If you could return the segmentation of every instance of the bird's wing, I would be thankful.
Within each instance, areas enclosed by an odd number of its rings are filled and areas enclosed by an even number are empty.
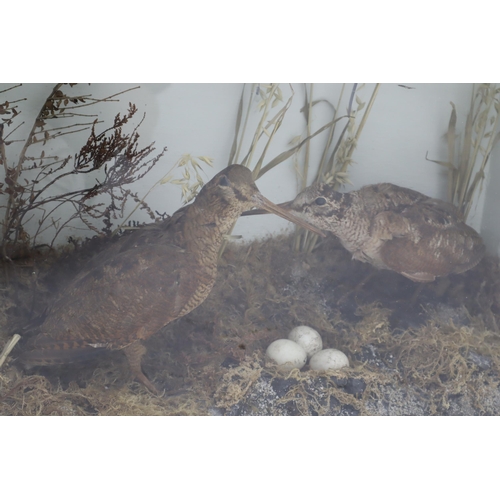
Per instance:
[[[387,211],[395,212],[399,212],[408,207],[421,203],[431,198],[414,190],[389,183],[376,184],[368,185],[359,190],[359,197],[362,201],[365,211],[369,216],[373,216],[379,213]]]
[[[166,324],[184,314],[189,307],[193,308],[198,304],[192,302],[193,295],[199,293],[200,283],[213,285],[212,277],[202,276],[202,272],[192,273],[195,263],[190,255],[181,248],[171,245],[147,245],[119,253],[113,257],[107,256],[104,262],[79,276],[65,289],[66,293],[53,304],[44,323],[40,328],[40,333],[28,343],[25,361],[43,365],[43,357],[51,358],[51,362],[67,362],[68,357],[78,359],[95,349],[110,349],[123,348],[135,341],[149,337]]]
[[[430,200],[406,208],[393,219],[398,220],[397,224],[393,223],[394,230],[392,234],[392,238],[388,238],[380,248],[380,257],[387,267],[404,275],[410,279],[421,282],[433,281],[438,276],[463,272],[475,266],[483,256],[485,251],[484,245],[479,235],[471,228],[465,224],[452,205],[436,200]]]

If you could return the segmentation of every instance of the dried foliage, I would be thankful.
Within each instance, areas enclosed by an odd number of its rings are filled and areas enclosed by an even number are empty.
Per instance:
[[[283,95],[279,84],[252,84],[249,93],[244,84],[239,104],[233,143],[229,158],[229,163],[240,163],[251,169],[256,180],[273,168],[295,155],[312,139],[333,125],[335,120],[324,125],[288,150],[281,153],[270,161],[264,163],[267,152],[282,123],[292,103],[295,93],[293,87],[289,85],[291,94],[288,100],[278,110],[275,114],[271,116],[271,110],[283,102]],[[247,153],[240,160],[241,150],[246,138],[248,122],[255,106],[260,116],[257,126],[253,134]],[[260,150],[260,156],[254,165],[252,159]],[[247,102],[246,110],[243,112],[245,99]]]
[[[477,194],[481,191],[489,158],[491,153],[500,140],[500,132],[498,132],[498,125],[500,114],[500,87],[490,84],[473,85],[470,106],[463,133],[457,138],[457,112],[455,104],[451,102],[452,110],[447,133],[448,155],[447,161],[429,160],[448,169],[448,201],[456,205],[463,214],[467,218]]]
[[[229,163],[239,162],[251,168],[256,179],[287,160],[294,158],[299,181],[299,191],[307,186],[308,173],[311,168],[309,154],[313,139],[325,132],[329,133],[322,146],[323,150],[319,165],[315,169],[315,182],[326,182],[338,186],[348,182],[347,171],[352,162],[352,156],[376,98],[380,84],[375,85],[367,105],[357,94],[365,85],[354,84],[348,102],[345,116],[339,113],[345,90],[344,83],[336,107],[326,99],[313,100],[314,84],[304,85],[304,104],[301,109],[306,121],[306,138],[297,137],[291,141],[292,147],[278,155],[266,163],[265,159],[269,148],[288,112],[295,95],[294,88],[290,85],[291,95],[273,116],[270,111],[284,101],[280,84],[252,84],[249,93],[244,85],[239,104],[235,132]],[[327,105],[332,111],[331,120],[313,132],[312,127],[314,106]],[[318,237],[298,228],[294,245],[296,250],[312,250],[316,244]],[[250,116],[255,111],[260,114],[257,126],[253,134],[248,151],[240,161],[241,152],[246,136]],[[340,132],[336,128],[340,121],[347,121]],[[358,125],[355,120],[364,108],[363,115]],[[304,158],[299,158],[298,154],[304,149]],[[258,160],[253,164],[252,159],[260,153]]]
[[[21,374],[14,369],[15,348],[0,375],[0,415],[72,415],[265,414],[272,415],[401,414],[500,414],[500,338],[498,332],[500,309],[500,267],[486,259],[468,273],[449,277],[448,287],[442,292],[438,283],[432,284],[420,298],[421,306],[431,304],[429,314],[423,314],[420,306],[411,309],[403,302],[413,296],[415,284],[395,273],[379,271],[378,279],[352,295],[340,306],[340,299],[356,287],[367,265],[353,260],[334,238],[326,238],[313,253],[298,255],[289,252],[291,237],[243,246],[229,245],[220,263],[218,281],[208,299],[187,317],[173,323],[147,341],[149,348],[144,367],[156,385],[175,392],[175,396],[163,398],[154,397],[131,379],[126,383],[127,365],[121,353],[80,368],[71,365]],[[341,349],[349,357],[351,369],[316,373],[306,369],[293,371],[286,378],[266,366],[264,352],[271,341],[285,337],[291,328],[300,324],[309,324],[321,333],[325,346]],[[331,165],[345,168],[360,133],[352,124],[342,132],[347,142],[330,141],[321,164],[323,177]],[[23,316],[34,294],[33,290],[43,286],[43,278],[30,283],[31,269],[25,269],[25,279],[15,306],[6,302],[0,310],[1,325],[7,324],[7,315]],[[185,170],[180,181],[185,198],[199,188],[198,161],[211,162],[186,156],[174,166]],[[280,104],[278,88],[271,86],[261,109],[267,111]],[[270,120],[254,138],[268,137],[285,114],[278,114],[276,120]],[[265,163],[261,152],[258,176],[273,166],[272,162]],[[291,158],[309,139],[283,154],[282,159]],[[173,181],[169,171],[157,184]],[[236,161],[240,142],[236,142],[231,161]],[[306,105],[310,113],[314,102],[310,94]],[[334,175],[333,181],[347,179]],[[245,157],[251,162],[251,149]],[[365,105],[359,101],[357,112]],[[440,302],[445,314],[437,308]]]
[[[146,198],[157,186],[168,183],[181,186],[181,197],[186,204],[193,200],[204,184],[204,180],[199,173],[203,170],[200,161],[213,168],[213,159],[209,157],[205,156],[194,157],[189,154],[184,154],[173,166],[170,170],[157,181],[146,193],[138,202],[136,206],[128,215],[124,220],[121,225],[116,228],[113,234],[118,233],[121,229],[126,227],[127,222],[138,208],[142,208],[146,205],[145,201]],[[173,171],[180,167],[183,171],[182,178],[175,180]],[[165,214],[156,213],[163,218]],[[194,175],[194,181],[191,179]]]
[[[207,415],[207,410],[202,404],[193,398],[179,397],[166,398],[154,397],[143,391],[136,392],[128,386],[120,387],[109,386],[111,373],[97,369],[94,373],[92,380],[86,387],[80,387],[72,381],[65,390],[58,386],[52,386],[46,377],[35,375],[26,377],[18,381],[14,386],[7,390],[8,378],[0,373],[0,415],[44,416],[81,416],[98,415],[105,416],[128,415],[175,415],[179,416],[198,415]]]
[[[346,115],[338,117],[345,91],[345,84],[343,84],[336,107],[327,100],[313,100],[314,85],[310,83],[309,93],[305,87],[305,101],[302,111],[306,120],[307,133],[309,136],[313,117],[313,107],[320,104],[327,105],[333,112],[332,120],[328,125],[328,136],[323,148],[322,156],[315,175],[313,183],[325,183],[330,184],[337,188],[349,182],[347,171],[353,161],[352,157],[358,143],[360,136],[368,118],[379,90],[381,84],[375,84],[367,105],[357,93],[364,88],[365,84],[354,84],[348,99]],[[294,245],[295,250],[300,250],[308,252],[312,251],[318,242],[318,236],[297,227]],[[306,154],[302,169],[298,168],[301,181],[300,191],[307,187],[307,180],[310,167],[309,154],[310,142],[306,146]],[[344,119],[348,120],[339,132],[336,125]],[[364,108],[363,115],[358,125],[356,119]]]
[[[101,123],[94,115],[81,113],[81,108],[113,101],[119,95],[132,89],[101,99],[96,99],[88,95],[70,95],[74,84],[57,84],[43,105],[26,139],[16,138],[16,133],[23,123],[16,124],[20,114],[18,101],[6,101],[0,105],[1,120],[0,129],[0,164],[3,168],[4,182],[0,184],[0,207],[3,211],[1,239],[1,250],[3,258],[10,259],[22,248],[29,249],[36,245],[41,234],[52,228],[50,247],[66,228],[72,227],[74,221],[83,221],[83,227],[97,234],[110,234],[114,219],[121,218],[128,199],[134,200],[154,219],[154,214],[145,202],[129,186],[146,175],[164,154],[167,148],[151,159],[155,144],[140,148],[138,129],[142,121],[129,133],[123,129],[137,113],[136,105],[129,103],[127,112],[116,116],[112,125],[99,132],[98,127]],[[62,158],[50,155],[48,150],[54,147],[52,142],[65,135],[89,131],[90,135],[80,151]],[[62,181],[79,186],[83,184],[87,186],[72,191],[56,190]],[[15,150],[16,142],[23,146],[16,160],[8,153]],[[29,234],[25,226],[33,220],[36,229]],[[6,94],[12,87],[0,92]],[[97,224],[98,220],[103,224],[100,228]]]
[[[334,238],[327,238],[312,254],[298,255],[289,252],[292,236],[244,245],[229,245],[220,263],[218,281],[208,299],[188,316],[169,325],[147,341],[148,350],[143,367],[156,385],[168,391],[164,397],[153,396],[132,379],[124,356],[118,351],[89,364],[41,368],[22,374],[15,369],[16,348],[0,372],[0,415],[150,415],[187,414],[270,415],[465,414],[469,415],[500,414],[500,335],[483,322],[492,313],[497,319],[500,312],[500,270],[487,260],[465,275],[453,276],[444,294],[439,295],[437,284],[431,285],[422,298],[421,306],[406,308],[416,286],[394,273],[379,271],[379,276],[339,307],[338,300],[357,285],[367,266],[353,260]],[[303,368],[284,376],[266,364],[265,350],[273,340],[286,337],[292,327],[306,323],[320,332],[325,346],[342,350],[349,357],[350,369],[320,373]],[[422,312],[422,305],[426,305],[428,313]]]

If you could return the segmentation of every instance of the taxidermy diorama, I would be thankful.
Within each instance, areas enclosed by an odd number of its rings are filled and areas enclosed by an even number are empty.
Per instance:
[[[433,198],[413,189],[387,182],[345,189],[356,148],[362,148],[362,135],[381,86],[343,85],[336,104],[313,98],[314,84],[295,88],[281,84],[244,85],[235,118],[234,139],[227,163],[211,174],[212,159],[185,155],[169,169],[165,167],[167,147],[156,153],[154,144],[140,145],[140,127],[146,119],[132,102],[108,124],[92,112],[139,90],[130,88],[99,99],[83,85],[56,84],[30,127],[23,127],[22,98],[7,98],[23,87],[11,86],[0,90],[7,97],[0,105],[0,165],[4,174],[0,187],[2,227],[2,303],[0,319],[0,415],[469,415],[500,414],[500,275],[497,257],[488,256],[481,235],[466,222],[483,184],[489,158],[498,141],[499,91],[494,84],[475,85],[463,132],[457,129],[457,110],[453,104],[447,133],[448,159],[431,160],[448,173],[448,200]],[[264,221],[267,212],[296,224],[295,234],[283,234],[241,245],[231,233],[241,214]],[[295,165],[299,187],[296,199],[277,204],[263,196],[255,184],[270,171],[284,164]],[[269,149],[300,93],[305,133],[290,144],[290,148],[269,160]],[[185,204],[170,215],[147,201],[152,188],[169,183],[180,187]],[[63,157],[53,153],[58,140],[70,133],[86,138],[80,149]],[[326,105],[332,114],[325,124],[313,131],[313,110]],[[163,177],[144,194],[138,183],[161,169]],[[315,167],[309,160],[311,147],[322,147],[320,163]],[[136,221],[138,214],[150,220]]]

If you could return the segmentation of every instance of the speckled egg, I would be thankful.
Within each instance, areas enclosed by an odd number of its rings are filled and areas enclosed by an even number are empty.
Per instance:
[[[307,355],[304,349],[299,345],[291,340],[285,339],[279,339],[270,344],[266,351],[266,355],[272,362],[276,363],[281,371],[289,371],[295,368],[301,369],[306,363],[307,359]]]
[[[323,371],[331,369],[340,369],[349,366],[349,362],[347,356],[342,352],[336,349],[325,349],[314,354],[309,361],[309,365],[312,370]]]
[[[323,345],[321,337],[317,331],[310,327],[303,325],[294,328],[288,335],[288,339],[292,340],[303,348],[309,358],[321,350]]]

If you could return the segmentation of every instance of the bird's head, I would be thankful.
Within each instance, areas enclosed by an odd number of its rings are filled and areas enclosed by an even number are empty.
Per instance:
[[[301,226],[319,235],[324,236],[314,225],[291,213],[289,209],[276,205],[262,195],[258,189],[252,177],[251,171],[244,166],[235,164],[228,167],[217,174],[204,188],[212,190],[222,199],[223,199],[240,214],[255,207],[274,214]]]

